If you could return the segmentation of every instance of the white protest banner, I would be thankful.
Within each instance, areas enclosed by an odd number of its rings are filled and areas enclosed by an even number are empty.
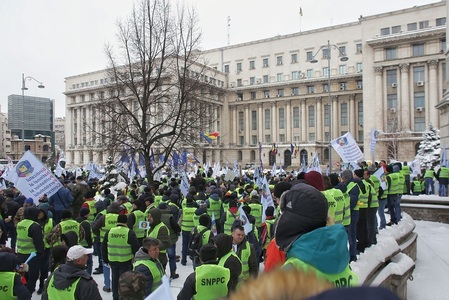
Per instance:
[[[331,144],[334,149],[345,162],[354,162],[363,159],[363,154],[351,134],[348,132],[340,137],[336,139],[331,141]]]
[[[38,199],[45,194],[49,197],[56,193],[63,186],[60,182],[34,155],[31,151],[27,151],[13,168],[9,168],[3,173],[2,178],[14,183],[15,187],[20,190],[25,197],[33,199],[36,205],[38,205]]]
[[[188,193],[190,185],[186,172],[184,172],[181,183],[180,187],[181,193],[183,194],[184,198]]]

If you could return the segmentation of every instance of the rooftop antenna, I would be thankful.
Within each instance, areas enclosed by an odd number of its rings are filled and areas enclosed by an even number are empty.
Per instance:
[[[227,33],[228,39],[228,45],[230,45],[230,23],[231,19],[229,15],[227,18],[227,19],[228,35]]]

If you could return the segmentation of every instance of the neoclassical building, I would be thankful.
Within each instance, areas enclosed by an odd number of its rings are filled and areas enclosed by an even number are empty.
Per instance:
[[[446,126],[449,122],[436,108],[446,88],[446,1],[370,16],[362,16],[354,22],[213,49],[202,52],[210,68],[216,69],[223,88],[218,103],[211,106],[216,118],[215,129],[220,132],[220,139],[211,145],[207,145],[198,140],[197,156],[205,161],[257,163],[260,157],[265,166],[275,163],[297,168],[301,161],[308,162],[316,152],[324,166],[329,160],[329,141],[350,131],[364,153],[366,159],[384,159],[411,160],[415,155],[422,133],[431,124],[436,127]],[[89,101],[101,96],[107,83],[104,77],[105,70],[66,78],[67,121],[66,148],[69,164],[81,165],[90,160],[104,162],[106,158],[98,141],[95,147],[89,146],[90,139],[83,127],[83,122],[93,122],[92,114],[89,110]],[[377,131],[377,145],[374,153],[370,152],[370,133],[372,129]],[[338,159],[336,153],[332,151],[332,160],[335,165]],[[291,144],[298,148],[297,154],[291,152]],[[259,158],[259,141],[262,145],[262,154]],[[277,152],[271,150],[275,144]]]

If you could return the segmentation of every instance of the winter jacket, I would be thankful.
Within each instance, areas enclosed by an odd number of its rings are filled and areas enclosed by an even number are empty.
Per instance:
[[[79,277],[80,279],[76,287],[75,294],[75,300],[83,300],[87,299],[92,300],[103,300],[100,294],[96,283],[92,277],[82,268],[68,262],[68,263],[60,265],[50,276],[48,280],[46,281],[44,291],[42,295],[42,300],[51,300],[48,296],[48,284],[51,278],[54,277],[54,281],[53,283],[56,289],[64,289],[68,287],[74,283]]]
[[[0,262],[1,260],[0,268],[0,272],[13,272],[16,270],[16,266],[19,265],[19,261],[14,254],[5,252],[0,252]],[[21,280],[21,276],[17,273],[14,277],[13,295],[17,297],[18,300],[30,300],[32,296]]]
[[[86,182],[84,181],[81,181],[77,182],[72,191],[73,201],[72,205],[73,211],[73,215],[75,218],[79,216],[79,212],[83,203],[84,203],[84,195],[90,188]]]
[[[143,274],[147,279],[145,291],[145,296],[147,296],[151,294],[151,292],[153,284],[153,276],[151,272],[148,267],[143,264],[139,264],[135,269],[135,271],[137,271]],[[159,260],[155,260],[151,258],[148,254],[148,253],[147,249],[141,248],[136,252],[134,260],[135,263],[141,260],[150,260],[154,262],[155,262],[159,269],[163,271],[163,269],[162,265]]]
[[[49,204],[53,206],[55,211],[62,211],[71,207],[71,205],[74,199],[72,195],[68,189],[64,187],[61,187],[55,194],[50,197],[49,198]]]
[[[242,264],[240,260],[234,256],[230,256],[224,264],[223,267],[230,269],[230,274],[229,291],[232,291],[236,289],[242,270]],[[218,261],[232,250],[232,237],[228,235],[224,234],[219,234],[211,239],[217,247],[217,257]]]

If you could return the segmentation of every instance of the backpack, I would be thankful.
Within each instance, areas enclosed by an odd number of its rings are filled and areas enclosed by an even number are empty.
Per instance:
[[[129,270],[122,274],[119,279],[119,283],[118,292],[121,300],[128,300],[145,299],[145,291],[147,279],[145,275],[137,271]]]
[[[188,248],[188,253],[191,260],[193,261],[194,259],[199,257],[199,251],[202,245],[202,237],[205,232],[209,230],[210,229],[206,228],[199,232],[197,227],[194,227],[191,232],[189,237]]]

